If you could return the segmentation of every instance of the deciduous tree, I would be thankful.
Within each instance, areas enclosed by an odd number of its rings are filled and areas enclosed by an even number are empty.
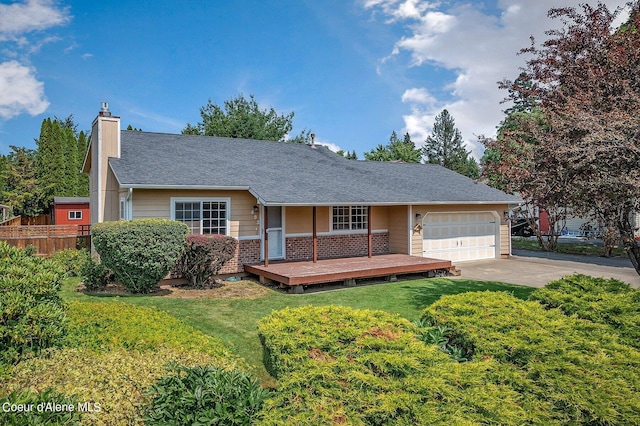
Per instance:
[[[236,97],[224,102],[224,106],[216,105],[209,99],[206,105],[200,108],[201,121],[194,126],[188,123],[181,133],[188,134],[277,141],[284,141],[293,127],[294,112],[287,114],[278,114],[273,107],[266,109],[261,109],[252,94],[248,100],[241,94]],[[308,132],[303,131],[300,135],[293,138],[292,142],[302,142],[308,140]]]
[[[554,8],[549,11],[549,18],[562,20],[561,28],[546,32],[549,38],[539,46],[532,37],[531,46],[520,51],[530,56],[524,71],[532,82],[531,87],[520,87],[505,81],[501,84],[528,98],[536,97],[546,125],[531,128],[531,134],[539,144],[534,148],[542,154],[536,160],[537,170],[547,172],[552,166],[563,173],[564,178],[556,182],[567,193],[568,201],[575,213],[589,215],[605,226],[617,228],[634,267],[640,275],[640,248],[634,238],[634,230],[631,220],[632,215],[640,210],[640,74],[637,67],[640,62],[640,0],[627,3],[630,19],[619,28],[614,28],[614,22],[622,9],[611,10],[601,1],[596,7],[584,4],[579,7]]]

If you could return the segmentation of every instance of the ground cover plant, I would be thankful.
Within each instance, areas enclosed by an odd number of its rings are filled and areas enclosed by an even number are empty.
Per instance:
[[[265,363],[278,379],[277,392],[265,405],[263,424],[299,423],[314,424],[446,424],[481,423],[514,424],[636,424],[640,422],[640,400],[636,397],[640,378],[640,351],[620,343],[607,326],[565,315],[557,310],[546,310],[540,303],[523,301],[505,293],[470,292],[441,298],[424,311],[421,329],[403,319],[383,312],[334,307],[305,307],[278,311],[259,322],[259,331],[265,350]],[[425,334],[440,328],[445,342],[425,343]],[[447,346],[460,348],[466,356],[458,357]]]
[[[629,345],[640,349],[640,291],[632,288],[627,284],[614,279],[595,278],[583,275],[572,275],[549,283],[543,288],[537,290],[531,294],[530,299],[538,301],[548,309],[557,308],[567,315],[574,315],[593,322],[608,325],[617,333],[621,341]]]
[[[47,351],[38,357],[25,360],[13,367],[0,387],[0,397],[16,392],[26,391],[38,394],[52,390],[81,402],[98,403],[101,411],[82,414],[82,424],[142,424],[143,412],[149,399],[146,395],[147,389],[167,373],[165,366],[169,364],[194,367],[200,365],[213,365],[225,370],[247,369],[242,359],[230,351],[217,339],[200,332],[169,315],[156,309],[121,303],[75,302],[69,304],[69,332],[62,342],[62,347]]]
[[[148,293],[163,278],[169,273],[184,250],[188,227],[181,222],[164,219],[139,219],[141,220],[107,222],[99,223],[92,226],[92,241],[105,267],[112,271],[115,275],[116,280],[123,284],[129,291],[136,293]]]

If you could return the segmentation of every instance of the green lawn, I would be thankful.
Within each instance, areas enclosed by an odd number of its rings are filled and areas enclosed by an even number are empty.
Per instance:
[[[471,291],[507,291],[524,300],[535,289],[494,282],[440,278],[403,280],[397,282],[362,286],[331,291],[322,291],[299,295],[286,294],[273,290],[268,291],[265,296],[255,299],[232,299],[228,298],[184,299],[153,295],[137,296],[90,296],[74,291],[80,279],[72,278],[64,282],[62,294],[66,300],[95,301],[117,301],[146,306],[154,306],[182,320],[186,323],[210,335],[220,338],[253,366],[256,374],[265,386],[274,382],[264,368],[262,362],[262,350],[257,333],[257,321],[275,310],[306,305],[338,305],[366,309],[377,309],[397,314],[412,321],[417,319],[424,308],[444,295],[454,294]],[[254,287],[259,284],[251,283]]]

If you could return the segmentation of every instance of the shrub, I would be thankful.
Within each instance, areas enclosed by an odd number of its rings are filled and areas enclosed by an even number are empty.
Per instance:
[[[219,235],[188,235],[187,240],[186,247],[176,266],[177,272],[189,281],[190,285],[195,288],[207,288],[212,286],[214,277],[225,263],[234,256],[236,251],[238,242],[235,238]]]
[[[136,306],[124,303],[80,302],[70,302],[68,310],[69,330],[63,344],[68,346],[93,349],[99,351],[119,349],[146,351],[153,351],[160,347],[177,348],[202,352],[214,357],[218,366],[226,368],[246,368],[243,360],[231,352],[220,340],[199,331],[170,315],[155,308]]]
[[[69,306],[69,332],[64,342],[67,347],[48,351],[39,357],[26,360],[13,367],[0,389],[0,396],[16,391],[27,390],[37,393],[51,388],[66,395],[74,395],[79,402],[100,403],[101,412],[82,413],[82,424],[92,425],[142,424],[143,409],[149,401],[144,392],[166,373],[166,365],[173,363],[187,366],[214,365],[226,370],[246,368],[245,362],[226,348],[220,340],[205,334],[169,315],[154,308],[139,307],[122,303],[72,302]]]
[[[495,359],[503,365],[511,365],[524,372],[526,380],[519,384],[519,391],[523,398],[537,398],[543,406],[550,407],[548,418],[562,423],[623,424],[640,424],[640,402],[635,391],[640,381],[640,352],[626,345],[622,345],[608,327],[574,317],[567,317],[557,310],[546,310],[539,303],[523,301],[504,293],[485,292],[443,297],[425,310],[424,318],[435,325],[446,326],[454,331],[452,341],[474,353],[474,360]]]
[[[530,300],[540,301],[548,309],[557,308],[567,315],[576,315],[581,318],[597,323],[609,325],[619,336],[622,342],[640,349],[640,291],[633,289],[626,283],[613,279],[596,278],[578,274],[550,282],[543,288],[537,290],[530,295]]]
[[[129,221],[106,222],[95,224],[92,228],[92,241],[101,258],[102,263],[109,269],[113,271],[117,280],[122,283],[127,290],[136,293],[147,293],[164,277],[169,273],[184,249],[185,239],[189,228],[181,222],[162,219],[142,219]]]
[[[543,423],[538,400],[523,399],[511,383],[524,380],[517,368],[499,365],[494,359],[463,363],[456,363],[436,345],[428,345],[419,340],[418,329],[402,318],[380,311],[357,310],[343,307],[309,307],[276,311],[259,322],[259,334],[265,350],[265,363],[278,378],[277,392],[265,402],[260,423],[264,425],[299,424],[315,425],[336,424],[374,425],[453,424],[476,424],[485,423],[510,424]]]
[[[64,272],[52,262],[29,255],[25,251],[11,247],[5,241],[0,241],[0,363],[14,363],[26,354],[35,353],[54,344],[63,337],[66,331],[66,321],[65,306],[58,293]]]
[[[246,373],[239,371],[226,371],[213,366],[198,366],[192,367],[172,366],[168,368],[169,374],[158,380],[149,390],[152,401],[146,411],[145,420],[147,425],[162,425],[173,424],[178,425],[195,424],[218,425],[248,425],[253,424],[264,400],[269,392],[260,387],[259,382]]]
[[[0,397],[0,407],[8,407],[2,410],[2,424],[6,426],[45,425],[74,425],[79,423],[80,418],[80,414],[77,410],[76,400],[50,389],[39,394],[28,391],[15,391],[4,397]],[[68,409],[56,411],[45,405],[52,402],[66,406],[72,406],[74,410]],[[23,410],[18,411],[19,407],[25,408]]]
[[[55,263],[65,271],[67,277],[72,277],[81,276],[81,270],[86,262],[90,260],[90,255],[88,250],[84,249],[80,250],[72,249],[68,249],[55,252],[49,257],[49,260]]]
[[[87,291],[97,291],[102,290],[106,287],[108,283],[113,281],[114,279],[113,273],[108,269],[96,258],[92,257],[88,257],[85,261],[80,270],[80,275]]]

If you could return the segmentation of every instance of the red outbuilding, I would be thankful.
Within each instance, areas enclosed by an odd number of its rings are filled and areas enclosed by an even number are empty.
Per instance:
[[[56,225],[90,225],[90,199],[87,197],[54,197],[53,216],[53,223]]]

